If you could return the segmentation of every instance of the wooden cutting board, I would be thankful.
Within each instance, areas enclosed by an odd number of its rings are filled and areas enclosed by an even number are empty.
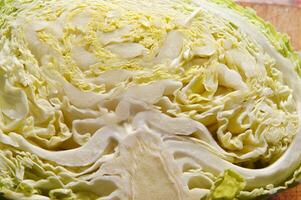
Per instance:
[[[295,49],[301,51],[301,7],[299,7],[291,5],[282,5],[255,3],[247,3],[243,2],[242,5],[247,6],[253,8],[257,11],[257,14],[267,21],[271,22],[277,29],[277,30],[281,32],[286,33],[290,36],[292,42]]]
[[[256,10],[258,15],[265,19],[267,21],[271,22],[276,27],[278,31],[286,33],[290,36],[293,46],[297,50],[301,51],[301,8],[296,6],[282,5],[267,4],[257,3],[240,3],[246,6],[251,7]],[[267,200],[301,200],[301,184],[299,185],[279,193],[271,197],[265,198]]]

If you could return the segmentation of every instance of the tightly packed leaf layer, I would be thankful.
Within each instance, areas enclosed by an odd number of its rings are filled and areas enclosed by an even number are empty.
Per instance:
[[[260,19],[252,11],[244,9],[227,0],[156,0],[152,1],[134,0],[76,0],[71,2],[60,0],[41,1],[23,0],[11,1],[5,0],[0,3],[0,191],[6,197],[12,199],[104,200],[119,199],[153,200],[158,199],[172,200],[195,199],[250,199],[262,195],[274,193],[287,187],[300,177],[300,165],[301,137],[299,128],[301,103],[300,60],[289,44],[287,37],[276,32],[273,27]]]

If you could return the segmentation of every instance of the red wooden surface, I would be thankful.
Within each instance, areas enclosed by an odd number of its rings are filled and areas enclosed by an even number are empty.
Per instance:
[[[301,185],[294,187],[279,193],[267,199],[270,200],[301,200]]]
[[[288,1],[286,0],[277,1],[273,0],[272,2],[278,2],[278,3],[279,4],[261,3],[249,3],[249,0],[248,1],[247,3],[242,3],[242,4],[253,8],[258,12],[256,13],[267,21],[271,22],[276,27],[278,31],[287,33],[290,37],[294,47],[296,49],[301,51],[301,36],[300,38],[301,32],[301,3],[296,6],[294,6],[298,4],[281,5],[280,3],[284,3]],[[271,0],[266,1],[271,2]],[[301,0],[297,1],[301,2]],[[258,0],[255,1],[258,2]]]

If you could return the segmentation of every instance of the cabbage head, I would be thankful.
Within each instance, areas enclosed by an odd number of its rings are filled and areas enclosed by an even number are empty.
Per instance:
[[[301,62],[297,53],[293,51],[287,36],[276,31],[272,25],[258,18],[253,10],[243,8],[229,0],[0,0],[0,192],[6,199],[28,200],[210,200],[252,199],[262,195],[269,195],[286,188],[300,180],[301,168],[301,132],[300,128],[301,112]]]

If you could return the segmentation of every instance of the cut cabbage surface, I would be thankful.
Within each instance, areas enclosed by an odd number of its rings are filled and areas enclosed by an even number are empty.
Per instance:
[[[251,10],[242,8],[229,0],[118,0],[0,0],[0,194],[9,199],[40,200],[149,200],[250,199],[275,193],[300,180],[301,166],[301,134],[300,130],[301,110],[301,62],[297,53],[293,51],[287,36],[276,32],[273,26],[263,21]]]

